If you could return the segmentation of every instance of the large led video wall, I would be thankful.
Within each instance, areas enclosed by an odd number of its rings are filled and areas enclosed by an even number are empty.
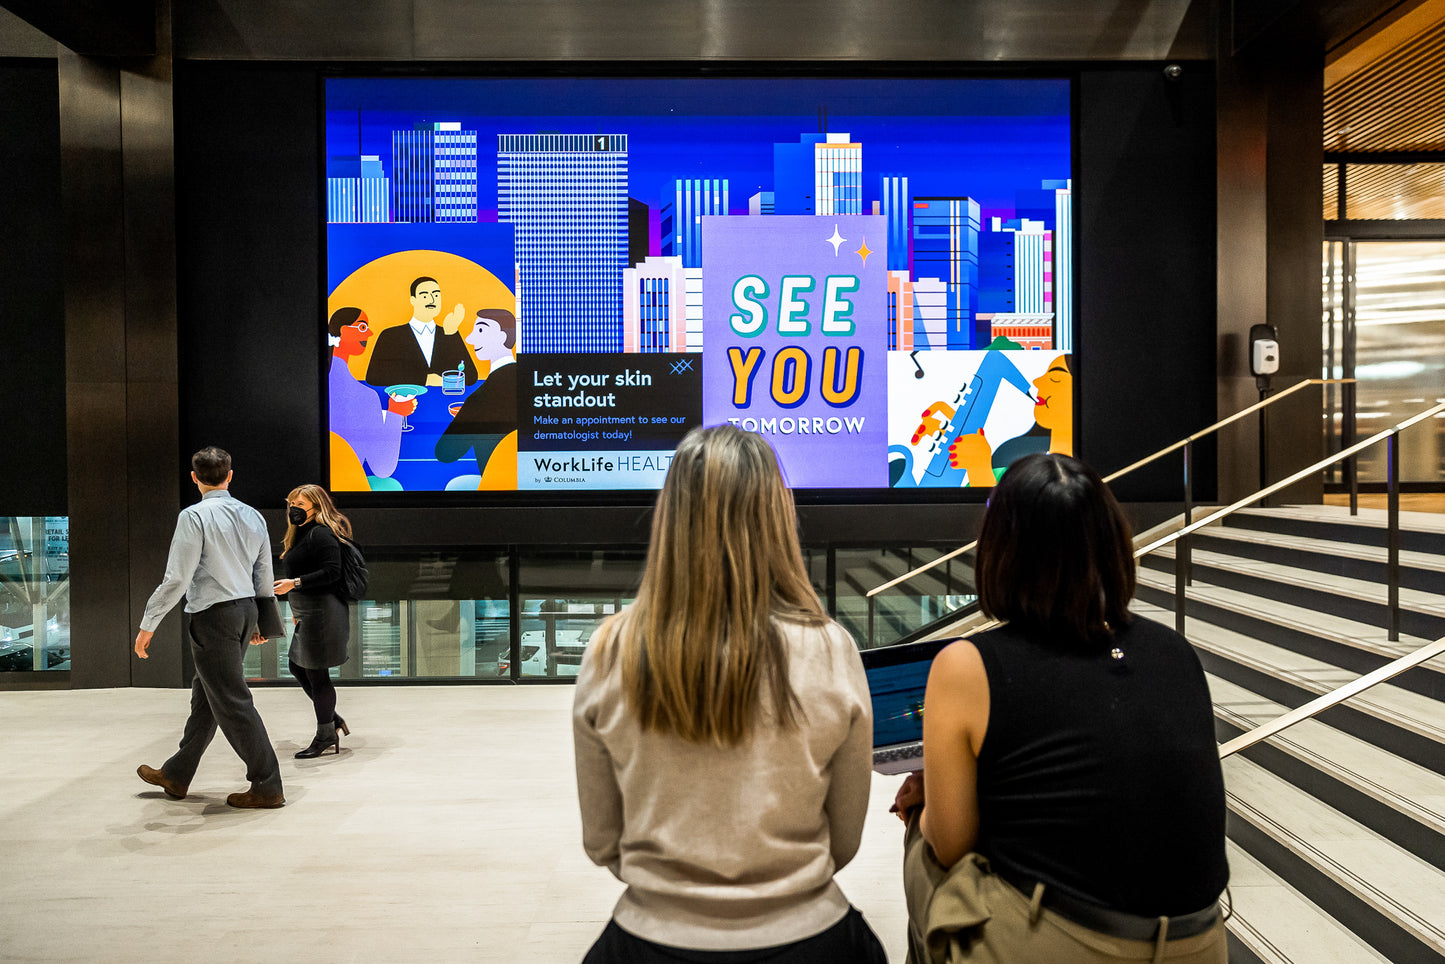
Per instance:
[[[692,427],[730,422],[772,442],[794,487],[824,489],[954,488],[990,486],[1014,459],[1033,451],[1073,450],[1071,155],[1069,82],[1057,79],[833,79],[781,77],[336,78],[325,84],[327,338],[330,483],[334,490],[575,492],[658,488],[677,442]]]

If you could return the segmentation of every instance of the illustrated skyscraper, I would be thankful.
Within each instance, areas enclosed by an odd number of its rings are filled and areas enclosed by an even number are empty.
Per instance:
[[[682,352],[694,348],[688,343],[686,309],[686,274],[680,257],[647,257],[642,262],[623,271],[623,352]]]
[[[359,158],[331,158],[328,165],[327,192],[328,223],[384,223],[390,221],[390,183],[384,172],[379,155],[363,155]]]
[[[622,275],[628,256],[628,170],[627,135],[616,134],[498,134],[498,221],[514,225],[518,268],[519,350],[524,353],[553,352],[618,352],[622,350]]]
[[[907,271],[909,263],[909,216],[911,212],[908,177],[903,175],[886,174],[879,177],[879,201],[877,213],[885,216],[887,225],[887,266],[890,271]]]
[[[913,277],[917,283],[927,278],[939,278],[945,285],[946,345],[930,344],[931,348],[965,349],[981,347],[973,330],[974,316],[978,309],[980,205],[970,197],[953,197],[914,197],[912,204]],[[915,292],[923,290],[915,284]]]
[[[394,220],[402,222],[475,222],[477,218],[477,131],[462,131],[458,122],[443,122],[393,132],[392,207]]]
[[[979,238],[982,263],[979,325],[988,327],[979,337],[1003,335],[1028,347],[1052,348],[1062,347],[1056,339],[1057,321],[1055,310],[1055,234],[1044,221],[1025,218],[1005,219],[992,218],[988,230]],[[1048,200],[1050,210],[1057,203],[1051,190]]]
[[[798,143],[774,143],[774,213],[781,215],[796,214],[862,214],[862,145],[852,141],[848,133],[810,133],[801,135]]]
[[[662,196],[665,200],[660,211],[660,252],[663,257],[679,257],[686,268],[697,268],[702,266],[701,217],[707,215],[727,215],[729,206],[729,181],[725,179],[695,179],[673,178],[664,185]]]

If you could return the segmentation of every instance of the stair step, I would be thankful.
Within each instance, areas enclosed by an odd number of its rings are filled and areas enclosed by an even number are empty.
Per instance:
[[[1229,895],[1232,912],[1227,924],[1232,944],[1239,943],[1262,964],[1390,964],[1387,959],[1314,904],[1231,840],[1226,844],[1230,873]],[[1231,962],[1237,956],[1231,947]]]
[[[1213,551],[1237,558],[1258,562],[1305,567],[1317,572],[1353,577],[1381,583],[1387,580],[1388,550],[1384,545],[1370,545],[1226,526],[1210,526],[1198,531],[1192,538],[1195,551]],[[1399,585],[1406,588],[1430,592],[1445,584],[1445,554],[1402,550],[1399,554]]]
[[[1289,874],[1298,889],[1349,928],[1391,958],[1412,961],[1445,954],[1445,872],[1342,815],[1308,793],[1237,754],[1223,761],[1231,819],[1230,837],[1248,846],[1242,837],[1259,844],[1266,837],[1289,855],[1282,862],[1301,872],[1300,862],[1316,873]],[[1277,874],[1283,869],[1254,846],[1249,849]]]
[[[1388,590],[1384,584],[1375,581],[1325,573],[1305,568],[1253,560],[1210,550],[1191,551],[1191,559],[1196,571],[1200,568],[1216,568],[1248,575],[1261,580],[1384,606],[1387,602]],[[1400,607],[1445,620],[1445,578],[1441,578],[1440,591],[1433,592],[1401,587],[1400,591]],[[1169,568],[1171,572],[1176,544],[1157,550],[1141,561],[1146,562],[1155,556],[1171,560]]]
[[[1243,752],[1248,758],[1298,786],[1307,787],[1318,798],[1445,871],[1445,777],[1314,719],[1307,719]],[[1282,716],[1288,708],[1217,676],[1208,677],[1216,718],[1230,729],[1229,738]]]
[[[1359,676],[1336,666],[1240,633],[1192,619],[1186,625],[1188,639],[1199,649],[1252,669],[1315,695],[1324,695]],[[1387,683],[1380,683],[1344,704],[1432,741],[1441,758],[1418,761],[1439,772],[1445,753],[1445,705],[1438,701]],[[1147,617],[1172,625],[1172,613],[1137,600],[1131,609]],[[1207,589],[1196,583],[1195,589]]]
[[[1244,545],[1266,545],[1319,554],[1341,556],[1354,559],[1384,563],[1388,560],[1388,549],[1384,542],[1385,533],[1381,529],[1379,544],[1347,542],[1312,536],[1269,532],[1261,530],[1223,525],[1211,525],[1197,531],[1196,535]],[[1401,564],[1445,574],[1445,555],[1436,552],[1400,549],[1399,556]]]
[[[1345,507],[1315,505],[1248,509],[1236,513],[1223,522],[1229,528],[1245,528],[1291,534],[1311,534],[1344,542],[1355,542],[1370,545],[1383,545],[1387,523],[1385,509],[1360,509],[1358,515],[1352,517]],[[1401,511],[1399,515],[1402,548],[1445,554],[1445,514]]]
[[[1383,625],[1361,622],[1339,615],[1266,598],[1238,589],[1217,587],[1197,580],[1187,591],[1191,618],[1266,639],[1280,646],[1362,675],[1434,641],[1402,632],[1398,640],[1390,641]],[[1445,658],[1428,661],[1395,678],[1394,684],[1432,699],[1445,699]],[[1154,570],[1139,570],[1140,594],[1163,606],[1167,594],[1169,610],[1172,614],[1173,577]]]
[[[1360,649],[1389,661],[1410,653],[1434,640],[1401,632],[1399,640],[1391,641],[1384,627],[1280,600],[1267,599],[1241,590],[1214,586],[1197,579],[1186,590],[1190,597],[1214,603],[1281,627],[1309,634],[1339,645]],[[1140,570],[1139,579],[1153,587],[1173,592],[1174,586],[1173,574],[1150,570]],[[1433,661],[1426,666],[1445,672],[1445,665]]]

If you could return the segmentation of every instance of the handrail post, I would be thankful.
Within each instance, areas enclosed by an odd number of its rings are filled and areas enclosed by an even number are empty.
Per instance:
[[[1342,447],[1347,448],[1356,442],[1356,400],[1355,383],[1351,381],[1345,383],[1343,387],[1344,400],[1342,418]],[[1357,460],[1354,454],[1346,459],[1344,467],[1348,485],[1350,516],[1358,516],[1358,481]]]
[[[1387,438],[1387,580],[1388,592],[1387,637],[1389,641],[1398,641],[1400,619],[1399,600],[1399,432],[1394,432]]]
[[[871,649],[875,646],[874,623],[874,614],[875,608],[873,595],[866,596],[867,602],[867,648]]]
[[[1191,480],[1192,458],[1192,439],[1183,447],[1183,476],[1184,526],[1188,527],[1192,521],[1192,489]],[[1187,535],[1182,538],[1179,553],[1183,561],[1186,585],[1192,585],[1192,563],[1190,537]]]
[[[1192,446],[1192,439],[1183,448],[1184,504],[1184,529],[1186,534],[1180,538],[1175,554],[1175,627],[1177,632],[1183,635],[1185,631],[1186,586],[1189,580],[1190,557],[1188,527],[1191,523],[1192,507],[1190,492],[1190,469]]]

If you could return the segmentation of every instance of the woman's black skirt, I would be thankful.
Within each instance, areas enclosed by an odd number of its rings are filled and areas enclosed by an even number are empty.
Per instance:
[[[290,659],[300,666],[309,669],[322,669],[341,665],[347,661],[350,625],[349,606],[331,592],[308,593],[297,590],[288,594],[287,599],[297,623],[290,649]]]

